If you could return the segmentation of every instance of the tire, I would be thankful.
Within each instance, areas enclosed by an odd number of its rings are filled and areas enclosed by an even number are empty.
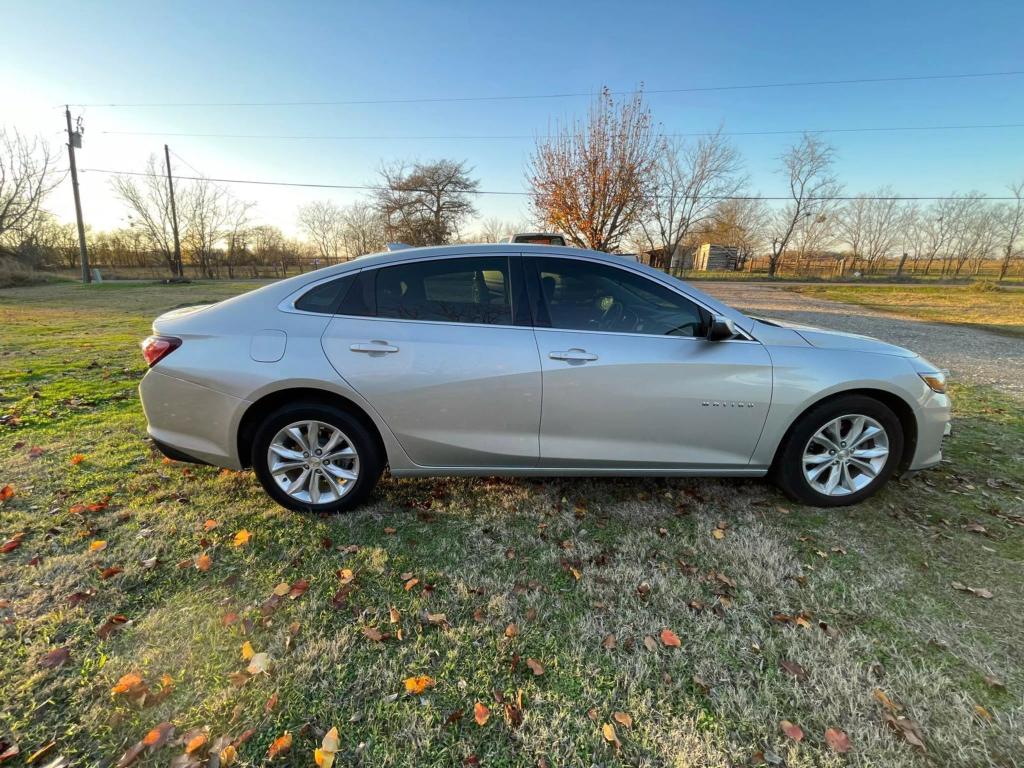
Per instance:
[[[251,460],[256,475],[268,495],[281,506],[294,511],[317,513],[338,513],[350,511],[366,500],[374,488],[383,470],[385,460],[377,439],[361,421],[348,412],[330,404],[289,404],[269,414],[259,426],[253,438]],[[332,439],[338,439],[330,454],[314,455],[316,449],[330,448]],[[317,448],[310,444],[310,423],[316,424],[314,431]],[[293,430],[282,435],[288,428],[297,426],[298,434]],[[297,485],[296,481],[302,484],[292,493],[288,491]],[[354,481],[339,475],[354,476]]]
[[[857,504],[878,492],[895,472],[902,458],[904,443],[903,430],[899,420],[890,408],[876,399],[861,395],[845,395],[827,401],[808,410],[794,423],[779,449],[772,470],[773,481],[792,499],[816,507],[835,507]],[[834,479],[834,488],[827,492]],[[880,455],[883,450],[888,451],[884,457]]]

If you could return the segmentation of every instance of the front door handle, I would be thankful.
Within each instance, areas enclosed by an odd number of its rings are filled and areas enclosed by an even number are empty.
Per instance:
[[[350,350],[354,352],[373,354],[378,354],[395,353],[399,351],[398,347],[390,344],[382,340],[374,340],[370,342],[355,343],[350,346]]]
[[[562,360],[572,362],[586,362],[598,360],[597,354],[590,353],[585,350],[578,348],[572,348],[565,351],[555,351],[549,352],[549,358],[556,360]]]

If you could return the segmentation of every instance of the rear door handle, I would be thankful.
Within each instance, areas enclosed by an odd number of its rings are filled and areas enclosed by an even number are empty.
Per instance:
[[[583,362],[594,361],[598,359],[597,355],[578,348],[572,348],[565,351],[553,351],[549,352],[549,358],[556,360],[561,360],[573,362]]]
[[[382,340],[374,340],[370,342],[355,343],[350,346],[350,350],[354,352],[373,354],[378,354],[395,353],[399,351],[398,347],[390,344]]]

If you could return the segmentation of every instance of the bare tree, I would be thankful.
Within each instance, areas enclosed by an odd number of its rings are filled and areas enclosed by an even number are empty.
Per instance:
[[[720,131],[691,143],[677,138],[665,138],[658,144],[657,159],[653,167],[653,184],[647,216],[640,224],[651,250],[662,248],[670,262],[691,231],[711,217],[720,201],[733,196],[742,188],[746,180],[741,174],[742,162],[739,154]]]
[[[217,254],[217,249],[227,234],[231,213],[229,196],[222,188],[204,179],[196,180],[190,187],[179,186],[178,199],[178,209],[184,224],[182,241],[201,275],[211,279],[215,277]]]
[[[341,209],[331,201],[317,201],[300,207],[298,213],[298,223],[300,228],[312,241],[320,257],[329,263],[339,261],[344,245],[343,241],[344,219]]]
[[[765,201],[759,198],[733,198],[719,201],[712,212],[712,216],[701,225],[700,230],[705,237],[712,242],[737,248],[738,269],[748,262],[758,252],[765,248],[764,233],[770,219]]]
[[[999,228],[1002,239],[1002,260],[1000,268],[999,280],[1005,279],[1012,259],[1021,255],[1022,251],[1022,244],[1020,240],[1024,226],[1024,179],[1008,187],[1015,197],[1015,201],[1003,207],[998,216]]]
[[[849,247],[854,269],[859,259],[864,262],[866,271],[873,272],[892,252],[901,236],[903,220],[900,202],[890,187],[882,187],[870,195],[859,195],[844,206],[838,213],[837,228],[841,241]]]
[[[652,132],[652,118],[640,92],[620,104],[606,87],[592,107],[585,122],[575,121],[566,127],[556,126],[555,134],[538,140],[527,169],[527,176],[532,189],[531,203],[537,218],[565,235],[574,245],[607,251],[615,250],[626,235],[639,224],[650,198],[653,171],[656,160],[656,142]]]
[[[28,139],[17,131],[0,127],[0,252],[14,255],[13,244],[31,231],[40,213],[43,200],[63,178],[55,169],[49,146],[39,138]]]
[[[344,208],[341,213],[342,225],[341,235],[346,257],[350,259],[366,254],[382,250],[385,245],[385,231],[384,222],[374,206],[364,202],[357,201]]]
[[[129,218],[130,224],[142,234],[149,249],[159,253],[172,276],[176,274],[170,201],[166,180],[155,155],[150,155],[147,162],[146,173],[139,182],[135,177],[118,176],[112,177],[111,184],[116,194],[127,204],[131,211]]]
[[[840,187],[832,171],[834,149],[813,134],[804,134],[800,142],[792,147],[781,157],[782,171],[788,182],[790,201],[777,215],[773,231],[772,249],[769,262],[769,275],[774,276],[795,232],[805,219],[815,219],[820,213],[826,198],[838,195]]]
[[[478,230],[471,238],[471,242],[492,243],[497,243],[501,242],[524,228],[512,222],[507,221],[497,217],[490,217],[481,221]]]
[[[417,246],[445,244],[458,238],[460,228],[468,218],[477,213],[470,196],[479,189],[479,182],[469,176],[472,171],[464,161],[440,160],[435,162],[406,164],[402,162],[380,168],[382,184],[375,192],[375,207],[384,222],[386,238]]]

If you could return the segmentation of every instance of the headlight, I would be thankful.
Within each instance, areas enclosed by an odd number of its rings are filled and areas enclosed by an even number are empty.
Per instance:
[[[946,393],[946,374],[942,371],[933,371],[931,372],[919,372],[919,375],[928,386],[932,390],[937,393]]]

